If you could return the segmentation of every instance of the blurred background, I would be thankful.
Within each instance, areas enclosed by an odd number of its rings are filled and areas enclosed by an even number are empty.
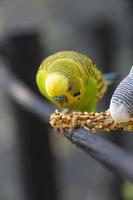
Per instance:
[[[35,75],[39,65],[44,57],[57,51],[62,50],[73,50],[78,51],[87,55],[96,63],[104,73],[114,71],[118,73],[120,78],[118,82],[127,75],[132,65],[133,47],[133,0],[113,0],[109,1],[105,0],[37,0],[0,0],[0,62],[5,63],[19,79],[26,83],[37,95],[40,95],[37,89],[35,81]],[[26,111],[15,103],[6,93],[1,85],[0,88],[0,200],[69,200],[121,200],[125,199],[122,194],[123,181],[96,161],[82,152],[61,136],[54,133],[50,127],[34,115]],[[130,133],[125,134],[119,133],[114,135],[114,133],[109,135],[104,132],[104,137],[122,146],[132,153],[132,141],[133,137]],[[99,105],[98,110],[102,111],[108,108],[110,97],[117,83],[108,89],[105,97]]]

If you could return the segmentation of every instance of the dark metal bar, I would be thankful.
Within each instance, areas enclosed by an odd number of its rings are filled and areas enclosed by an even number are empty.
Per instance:
[[[0,69],[0,83],[15,102],[21,106],[25,109],[39,116],[44,122],[48,123],[50,114],[54,111],[54,106],[51,105],[37,96],[38,95],[35,95],[33,91],[29,88],[14,75],[7,67],[3,66],[1,66]]]
[[[83,129],[78,129],[80,130],[75,130],[70,133],[66,133],[65,136],[74,144],[79,148],[100,162],[114,172],[121,177],[130,181],[133,182],[133,157],[127,153],[127,152],[122,149],[118,147],[112,143],[96,135],[89,133]]]

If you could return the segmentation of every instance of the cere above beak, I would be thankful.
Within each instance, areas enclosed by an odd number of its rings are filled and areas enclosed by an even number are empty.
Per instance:
[[[53,99],[57,102],[61,104],[63,104],[67,102],[67,97],[65,95],[61,95],[59,96],[54,96]]]

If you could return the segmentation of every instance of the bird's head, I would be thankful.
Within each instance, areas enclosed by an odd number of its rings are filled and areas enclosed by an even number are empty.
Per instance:
[[[53,73],[48,75],[45,83],[45,87],[48,94],[57,105],[62,108],[68,108],[73,104],[77,102],[78,102],[81,97],[82,94],[81,89],[81,84],[80,79],[76,78],[78,77],[73,78],[69,79],[68,78],[66,75],[62,74],[59,74]]]

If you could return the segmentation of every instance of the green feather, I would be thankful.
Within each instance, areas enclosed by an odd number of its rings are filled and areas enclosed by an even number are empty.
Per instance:
[[[46,58],[42,63],[37,73],[36,79],[38,87],[41,93],[51,101],[57,105],[59,106],[59,104],[53,100],[52,96],[50,96],[46,90],[45,85],[45,83],[49,74],[54,73],[62,75],[67,81],[68,83],[68,88],[64,88],[64,94],[61,95],[66,95],[68,100],[71,99],[67,103],[63,105],[63,108],[67,108],[71,110],[84,111],[89,111],[87,112],[93,111],[96,107],[98,100],[102,97],[106,90],[106,82],[103,77],[102,73],[100,71],[92,61],[84,55],[81,54],[76,52],[70,51],[62,51],[64,52],[59,52],[52,55]],[[79,97],[73,97],[74,93],[79,91],[80,89],[81,94],[79,99],[78,100],[73,100],[78,98]],[[63,87],[60,82],[60,85],[55,86],[57,87]],[[69,102],[71,102],[72,99],[74,102],[70,103]],[[52,85],[52,80],[51,83]],[[71,86],[71,91],[70,89]]]

